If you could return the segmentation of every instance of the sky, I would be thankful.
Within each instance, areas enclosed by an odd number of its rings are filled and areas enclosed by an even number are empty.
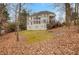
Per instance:
[[[61,19],[64,18],[64,13],[62,13],[62,10],[58,11],[57,12],[58,8],[59,7],[55,7],[57,6],[53,3],[27,3],[29,4],[25,4],[23,7],[27,10],[29,10],[30,13],[33,13],[41,11],[48,11],[52,12],[56,14],[56,19],[59,20],[59,16]],[[12,18],[13,14],[14,13],[9,12],[12,14],[10,14]],[[63,16],[60,16],[61,14]]]
[[[48,11],[52,11],[53,13],[53,8],[54,8],[56,7],[52,6],[54,4],[42,3],[34,3],[36,4],[31,3],[33,4],[28,4],[28,7],[27,8],[32,10],[32,12],[34,12],[45,11],[45,10]]]
[[[61,19],[62,20],[63,19],[65,15],[63,11],[62,13],[62,10],[59,10],[58,12],[59,7],[57,7],[59,5],[60,5],[62,8],[63,4],[58,4],[57,6],[54,4],[56,3],[33,3],[31,4],[27,4],[27,6],[26,6],[28,10],[31,10],[31,13],[42,11],[48,11],[52,12],[56,14],[56,20],[59,20],[59,16]],[[63,16],[60,16],[61,14]]]

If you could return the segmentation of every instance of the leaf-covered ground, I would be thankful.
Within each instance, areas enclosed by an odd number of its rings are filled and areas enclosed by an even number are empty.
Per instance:
[[[20,41],[17,42],[16,38],[15,33],[11,33],[7,34],[6,35],[2,37],[2,40],[0,36],[0,54],[12,54],[10,55],[15,54],[15,55],[19,54],[34,55],[43,55],[41,54],[46,55],[64,55],[62,54],[66,55],[70,55],[68,54],[73,55],[71,54],[75,55],[73,54],[79,54],[79,38],[78,27],[74,26],[69,27],[71,28],[63,27],[57,28],[47,31],[50,33],[52,33],[52,38],[48,39],[48,37],[46,40],[46,38],[43,40],[37,42],[33,42],[32,44],[27,43],[28,39],[26,38],[27,36],[21,34],[19,38],[20,38]]]

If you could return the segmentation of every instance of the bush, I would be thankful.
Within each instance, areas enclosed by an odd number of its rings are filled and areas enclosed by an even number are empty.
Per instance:
[[[65,25],[65,23],[62,23],[62,24],[59,22],[53,22],[55,23],[51,23],[47,24],[47,28],[50,29],[60,27]]]
[[[8,32],[14,32],[16,28],[16,27],[15,23],[9,23],[8,26]]]
[[[21,30],[26,30],[26,24],[21,24],[19,25],[20,29]]]

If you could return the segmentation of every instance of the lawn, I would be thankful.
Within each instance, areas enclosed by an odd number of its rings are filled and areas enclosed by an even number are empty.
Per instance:
[[[53,38],[53,34],[51,32],[45,31],[22,31],[19,33],[25,37],[27,42],[30,43],[38,42],[41,41]]]

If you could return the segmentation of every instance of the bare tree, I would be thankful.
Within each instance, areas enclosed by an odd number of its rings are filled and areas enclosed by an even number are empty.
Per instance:
[[[19,23],[21,10],[25,7],[22,7],[26,4],[22,3],[24,4],[18,3],[11,3],[13,4],[8,4],[8,10],[11,11],[10,14],[12,11],[13,15],[13,19],[15,19],[16,27],[15,31],[16,29],[16,38],[18,42],[19,40],[19,30],[20,30],[19,26],[20,22]]]
[[[75,18],[74,23],[75,25],[78,24],[78,3],[75,3]]]
[[[16,30],[17,28],[17,34],[16,32],[17,36],[17,41],[19,41],[19,22],[21,9],[21,3],[20,3],[16,6],[18,6],[18,10],[17,15],[18,13],[18,19],[16,19],[17,21],[16,26],[17,26]]]
[[[66,17],[65,16],[66,20],[66,25],[69,26],[70,26],[71,18],[71,10],[70,3],[65,3],[65,7]]]
[[[19,40],[19,24],[18,19],[19,21],[19,14],[20,10],[21,6],[20,8],[20,3],[11,3],[13,4],[8,4],[8,9],[11,14],[11,11],[14,15],[13,14],[13,19],[15,19],[16,29],[15,27],[16,33],[16,38],[18,42]]]
[[[19,22],[21,9],[21,3],[17,3],[15,6],[15,16],[16,28],[16,36],[18,42],[19,40],[19,29],[20,31],[19,26]]]

